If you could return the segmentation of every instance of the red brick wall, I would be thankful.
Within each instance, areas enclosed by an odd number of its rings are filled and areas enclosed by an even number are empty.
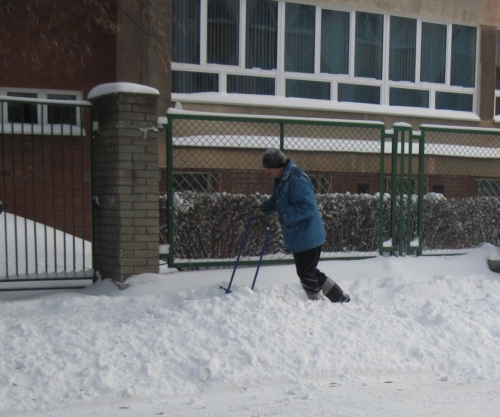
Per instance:
[[[91,183],[90,164],[90,141],[88,136],[45,136],[29,135],[0,135],[0,199],[7,207],[8,212],[27,218],[87,240],[91,240],[92,233],[91,220],[91,204],[90,187]]]
[[[211,173],[213,178],[212,186],[215,191],[233,193],[252,194],[256,192],[263,194],[272,194],[272,182],[264,175],[262,170],[189,170],[189,172],[198,172]],[[354,194],[358,192],[358,184],[369,184],[369,194],[374,194],[380,191],[380,183],[379,174],[333,172],[307,172],[311,176],[324,176],[325,180],[322,185],[323,189],[331,193],[349,193]],[[478,197],[477,180],[482,177],[470,176],[426,176],[424,193],[433,191],[433,186],[443,186],[445,198]],[[167,182],[166,169],[161,169],[160,192],[167,192]],[[385,177],[384,192],[388,193],[387,186],[389,177]],[[178,170],[175,172],[183,172]]]
[[[105,30],[94,22],[91,17],[93,9],[81,1],[55,0],[50,2],[20,1],[8,15],[1,4],[0,32],[3,38],[0,42],[0,87],[10,87],[82,91],[85,99],[90,89],[99,84],[116,81],[116,35],[109,30]],[[39,19],[37,24],[33,23],[33,18],[26,10],[27,3],[33,7],[33,14]],[[116,6],[109,12],[116,19]]]

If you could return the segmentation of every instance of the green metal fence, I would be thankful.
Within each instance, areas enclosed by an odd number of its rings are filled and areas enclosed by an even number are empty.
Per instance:
[[[0,206],[0,290],[79,287],[91,284],[94,279],[92,241],[91,170],[91,136],[90,119],[91,103],[77,100],[44,100],[26,97],[21,93],[15,93],[11,96],[0,96]]]
[[[325,257],[362,257],[378,255],[380,247],[380,200],[377,195],[383,182],[380,171],[385,130],[383,123],[260,117],[203,115],[171,112],[168,116],[167,135],[167,173],[166,214],[168,218],[169,266],[187,266],[230,265],[236,256],[244,227],[254,208],[272,193],[272,183],[263,173],[261,162],[265,150],[270,147],[279,148],[309,175],[318,196],[318,204],[324,219],[328,237],[323,248]],[[272,232],[265,263],[288,262],[292,256],[286,254],[279,230]],[[243,262],[254,262],[260,250],[266,225],[262,223],[252,227]]]
[[[219,115],[172,111],[168,113],[167,136],[167,189],[163,198],[164,240],[169,243],[168,263],[170,267],[224,266],[234,264],[246,222],[255,207],[272,193],[272,183],[263,173],[261,162],[264,151],[270,147],[279,148],[308,174],[314,186],[327,233],[327,239],[323,247],[323,259],[344,259],[376,256],[385,253],[401,256],[408,254],[424,255],[456,252],[488,242],[498,245],[500,174],[497,161],[500,151],[500,130],[456,128],[425,125],[415,132],[409,124],[397,123],[389,130],[380,122]],[[262,222],[252,227],[242,264],[255,264],[262,245],[266,224]],[[292,256],[287,254],[279,230],[273,230],[264,263],[290,262]]]
[[[425,144],[425,187],[428,191],[422,198],[423,227],[419,253],[428,254],[443,254],[453,252],[462,252],[467,249],[476,247],[485,242],[500,246],[500,129],[461,128],[430,125],[421,125],[422,140]]]

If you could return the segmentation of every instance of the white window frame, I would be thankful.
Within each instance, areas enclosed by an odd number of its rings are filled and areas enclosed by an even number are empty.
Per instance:
[[[211,73],[217,73],[219,77],[219,91],[210,93],[172,93],[172,100],[178,102],[215,102],[231,104],[251,104],[266,106],[312,108],[370,113],[379,113],[447,118],[461,120],[479,120],[478,111],[479,57],[480,31],[478,26],[463,23],[476,29],[475,87],[471,88],[450,85],[451,65],[451,43],[452,27],[462,23],[385,13],[374,13],[384,15],[382,80],[368,78],[354,77],[354,57],[356,12],[361,10],[312,4],[316,9],[316,32],[314,73],[293,73],[284,71],[285,7],[290,2],[309,5],[309,3],[293,1],[278,0],[277,68],[273,70],[251,69],[245,68],[246,0],[240,0],[240,54],[238,67],[206,63],[206,42],[207,10],[208,0],[201,0],[200,13],[200,65],[172,62],[172,70]],[[348,75],[320,73],[321,33],[321,13],[323,9],[350,12],[349,62],[349,71]],[[391,16],[411,18],[417,20],[416,82],[389,81],[389,41]],[[446,25],[447,29],[446,75],[444,84],[420,82],[420,59],[422,26],[423,22]],[[251,99],[255,95],[241,94],[227,94],[226,81],[228,75],[240,75],[270,77],[274,78],[276,87],[275,96],[261,96],[257,99]],[[331,83],[331,100],[322,100],[285,97],[285,85],[287,79],[311,81],[326,81]],[[337,101],[338,83],[345,83],[380,87],[380,104],[369,104]],[[405,88],[429,91],[429,108],[394,106],[389,106],[389,93],[391,87]],[[473,98],[472,111],[435,110],[435,97],[437,92],[444,92],[470,94]]]
[[[48,120],[48,101],[53,102],[54,105],[71,103],[77,106],[89,106],[91,102],[83,101],[83,94],[81,91],[37,89],[10,87],[0,87],[0,102],[2,100],[0,124],[0,129],[3,133],[20,134],[68,135],[78,136],[85,135],[85,131],[82,127],[81,112],[76,110],[76,124],[50,124]],[[25,103],[30,102],[37,105],[37,123],[10,123],[8,120],[8,109],[7,102],[2,99],[11,101],[17,97],[9,96],[9,93],[27,93],[36,94],[36,98],[19,98],[19,101]],[[55,100],[48,97],[50,95],[70,95],[75,96],[75,100]]]

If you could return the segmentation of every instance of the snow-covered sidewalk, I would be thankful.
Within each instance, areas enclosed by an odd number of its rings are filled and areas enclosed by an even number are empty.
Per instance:
[[[351,294],[352,303],[341,305],[306,300],[292,265],[261,267],[255,292],[249,289],[255,268],[238,269],[231,295],[218,288],[220,284],[227,285],[232,270],[226,269],[145,274],[128,279],[129,287],[122,291],[106,279],[85,290],[0,293],[0,416],[146,416],[151,415],[180,416],[343,416],[497,416],[500,402],[500,275],[488,270],[486,259],[498,256],[498,250],[488,244],[459,257],[379,258],[365,260],[321,262],[319,267]]]

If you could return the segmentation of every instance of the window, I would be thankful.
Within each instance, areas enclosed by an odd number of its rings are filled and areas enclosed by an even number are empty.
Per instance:
[[[331,74],[348,74],[349,68],[349,44],[350,14],[347,12],[343,12],[331,10],[322,10],[321,41],[321,72]]]
[[[423,22],[422,27],[421,54],[421,81],[430,83],[443,84],[445,83],[446,68],[446,53],[447,25],[428,23]]]
[[[314,73],[315,41],[315,18],[316,8],[313,6],[303,5],[292,3],[286,3],[285,28],[285,71],[307,73]]]
[[[451,67],[451,86],[474,87],[475,85],[476,46],[476,29],[473,27],[458,25],[452,25],[452,44]]]
[[[173,1],[173,35],[173,61],[183,63],[200,64],[200,0],[184,0],[182,1]]]
[[[412,19],[396,17],[391,16],[390,22],[391,24],[390,30],[389,63],[389,79],[393,81],[406,81],[415,82],[416,44],[416,33],[417,23],[416,19]]]
[[[277,29],[278,23],[278,5],[276,1],[260,0],[247,0],[246,43],[246,68],[256,68],[268,70],[272,70],[277,68],[277,41],[278,33]]]
[[[437,184],[432,186],[432,192],[444,195],[444,185],[439,185]]]
[[[238,65],[239,61],[239,0],[208,0],[207,27],[207,63],[227,65]]]
[[[404,178],[402,182],[399,176],[396,180],[395,188],[396,195],[399,195],[402,190],[402,194],[408,194],[408,188],[409,182],[407,177]],[[411,186],[411,194],[415,195],[418,194],[418,188],[417,190],[418,183],[413,177],[410,182]],[[392,177],[386,177],[386,193],[392,193]]]
[[[201,173],[185,172],[181,173],[177,172],[173,174],[173,190],[179,192],[183,191],[206,192],[213,192],[213,186],[212,175],[209,173]]]
[[[217,92],[219,89],[219,78],[218,74],[186,71],[172,71],[172,92],[177,93],[187,93],[210,92]]]
[[[285,0],[173,0],[174,23],[173,28],[174,46],[172,68],[173,94],[191,94],[209,92],[222,93],[216,100],[228,100],[226,93],[268,96],[261,104],[274,105],[273,97],[304,98],[336,103],[339,109],[343,108],[342,103],[360,103],[383,107],[382,112],[392,113],[391,107],[428,109],[421,114],[435,115],[434,109],[467,112],[476,112],[478,49],[478,28],[453,22],[431,22],[416,16],[398,16],[368,12],[361,10],[338,10],[321,2],[289,2]],[[497,100],[500,104],[500,74],[497,78]],[[230,102],[246,103],[244,98],[232,97]],[[214,100],[213,95],[203,100]]]
[[[370,183],[357,183],[357,193],[360,194],[369,194],[370,192]]]
[[[331,181],[331,177],[326,176],[322,175],[309,175],[313,188],[316,194],[326,194],[331,192],[331,186],[330,188]]]
[[[355,51],[355,66],[354,73],[355,77],[360,77],[373,78],[378,80],[382,80],[383,34],[383,15],[358,12],[356,14],[356,28]]]
[[[72,101],[81,100],[82,94],[78,92],[55,91],[45,90],[31,90],[20,88],[0,88],[0,96],[4,96],[4,100],[0,97],[0,103],[1,107],[0,116],[0,121],[3,131],[7,133],[10,129],[13,133],[42,133],[51,131],[52,133],[65,132],[69,134],[81,134],[81,129],[73,129],[81,125],[82,107],[71,103],[65,104],[64,101]],[[53,100],[55,104],[48,104]]]
[[[37,105],[33,103],[13,102],[9,102],[7,106],[7,119],[8,123],[23,123],[38,124],[38,114]],[[37,93],[9,92],[6,94],[10,97],[31,98],[37,98]]]
[[[47,110],[48,124],[58,124],[77,125],[77,108],[75,107],[62,106],[52,105],[48,105]],[[51,100],[75,100],[77,99],[76,95],[70,94],[58,94],[48,93],[47,98]]]
[[[399,106],[416,107],[429,108],[429,90],[419,90],[396,88],[390,88],[389,106]]]
[[[296,80],[286,79],[286,97],[295,97],[302,98],[313,99],[330,100],[330,83],[322,82],[300,80]]]
[[[494,179],[481,179],[477,180],[477,184],[478,194],[479,197],[500,197],[500,180]]]
[[[258,77],[244,76],[232,75],[228,75],[227,81],[228,83],[227,89],[228,93],[252,94],[263,95],[275,95],[275,79],[273,78]]]

